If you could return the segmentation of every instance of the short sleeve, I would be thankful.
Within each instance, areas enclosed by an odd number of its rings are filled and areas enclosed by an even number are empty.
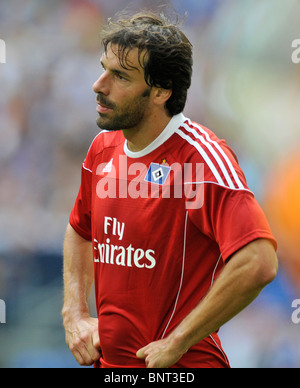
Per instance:
[[[92,184],[93,166],[97,149],[101,146],[99,133],[93,141],[89,149],[81,169],[81,183],[79,191],[74,205],[69,218],[69,222],[70,224],[78,234],[87,240],[92,240],[91,214],[92,200]]]
[[[81,173],[81,183],[79,191],[74,205],[70,215],[69,222],[70,224],[78,234],[87,240],[91,240],[91,198],[92,192],[91,188],[92,180],[92,172],[86,169],[85,165],[83,163]]]
[[[264,213],[254,196],[253,193],[247,190],[234,190],[214,184],[205,184],[203,205],[200,209],[190,210],[189,215],[191,220],[201,232],[213,240],[218,244],[224,262],[237,251],[249,243],[257,239],[262,238],[269,239],[277,250],[277,243],[270,229],[268,222]]]

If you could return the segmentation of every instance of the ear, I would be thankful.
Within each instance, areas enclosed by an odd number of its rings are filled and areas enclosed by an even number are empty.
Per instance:
[[[153,93],[153,101],[155,104],[165,106],[165,103],[168,101],[172,94],[172,89],[154,88]]]

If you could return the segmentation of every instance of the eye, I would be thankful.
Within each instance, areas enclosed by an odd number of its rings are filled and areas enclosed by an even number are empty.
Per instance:
[[[128,81],[128,79],[124,77],[124,76],[117,72],[115,74],[115,78],[116,78],[121,81]]]

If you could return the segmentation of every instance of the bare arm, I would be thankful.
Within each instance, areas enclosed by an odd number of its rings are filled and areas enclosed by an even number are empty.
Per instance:
[[[218,329],[252,302],[259,294],[265,286],[275,278],[277,271],[277,259],[275,251],[271,243],[267,240],[260,239],[251,243],[236,253],[227,264],[204,299],[199,304],[177,327],[168,337],[162,340],[151,343],[137,352],[137,357],[145,360],[147,367],[152,368],[161,368],[168,367],[175,364],[188,350],[192,346],[205,338]]]
[[[94,279],[94,275],[92,251],[92,243],[84,239],[68,224],[65,235],[64,248],[64,303],[62,313],[66,336],[66,341],[74,356],[80,365],[89,365],[100,359],[100,347],[98,331],[98,320],[94,318],[90,317],[88,302],[91,289]]]

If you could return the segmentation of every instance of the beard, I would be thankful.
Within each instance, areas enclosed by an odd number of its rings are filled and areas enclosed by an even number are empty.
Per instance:
[[[119,106],[113,103],[106,100],[105,96],[99,93],[97,96],[97,101],[107,107],[113,109],[109,114],[103,113],[99,113],[99,117],[97,120],[97,124],[100,129],[104,129],[110,131],[114,131],[125,130],[133,128],[139,125],[144,118],[146,110],[148,109],[148,104],[151,88],[149,87],[139,96],[135,97],[130,100],[126,101],[123,105]]]

